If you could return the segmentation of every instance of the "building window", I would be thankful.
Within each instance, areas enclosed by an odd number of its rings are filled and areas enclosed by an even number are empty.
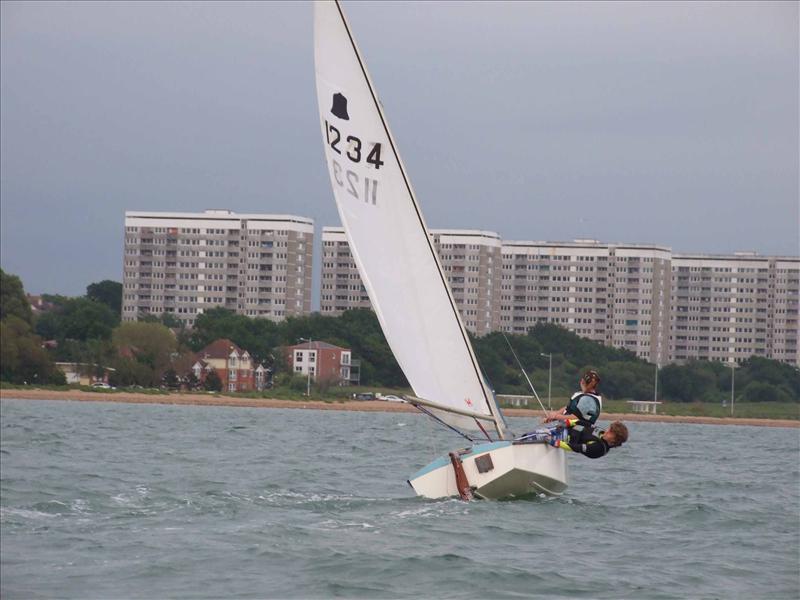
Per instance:
[[[302,362],[303,360],[303,353],[301,352],[296,352],[295,357],[295,362]]]

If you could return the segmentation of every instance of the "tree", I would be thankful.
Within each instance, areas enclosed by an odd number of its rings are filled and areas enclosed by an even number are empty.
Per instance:
[[[45,384],[49,383],[62,385],[66,383],[65,376],[55,365],[41,345],[41,339],[32,333],[28,324],[18,317],[12,315],[0,321],[0,379],[14,383]]]
[[[182,329],[184,326],[184,322],[171,313],[164,312],[159,315],[158,316],[152,313],[140,313],[137,318],[138,322],[156,323],[160,323],[171,329]]]
[[[176,372],[173,368],[167,369],[162,378],[162,384],[171,390],[179,389],[180,385],[180,381]]]
[[[483,343],[479,342],[475,344],[475,349],[479,362],[488,381],[495,385],[501,385],[508,382],[508,375],[506,372],[507,367],[500,355],[489,343]]]
[[[62,372],[57,368],[48,354],[41,346],[41,338],[35,335],[31,329],[33,320],[31,308],[24,291],[21,280],[17,277],[6,273],[0,268],[0,379],[16,383],[44,383],[65,384],[65,378]]]
[[[744,389],[751,382],[758,382],[768,384],[777,388],[776,397],[792,399],[800,402],[800,370],[788,364],[760,357],[753,356],[744,362],[736,373],[736,386]],[[773,395],[768,392],[768,396]]]
[[[87,365],[87,375],[98,378],[102,378],[105,374],[105,370],[114,360],[116,356],[115,348],[109,339],[90,339],[85,342],[78,344],[79,354],[76,361]]]
[[[104,280],[100,282],[91,284],[87,287],[86,296],[89,299],[106,305],[116,314],[118,318],[121,318],[122,297],[122,284],[118,282],[110,280]]]
[[[655,366],[649,363],[639,362],[612,361],[605,364],[601,370],[601,389],[604,395],[615,398],[629,398],[641,400],[652,399],[654,390],[654,378]],[[581,370],[583,373],[589,368]]]
[[[56,339],[60,342],[67,339],[82,341],[93,339],[110,339],[113,328],[119,323],[119,317],[107,305],[82,297],[63,300],[53,312],[42,316],[37,322],[36,327],[37,333],[48,339]]]
[[[791,401],[791,397],[783,388],[768,382],[752,381],[745,386],[737,400],[748,402],[787,402]]]
[[[20,361],[19,350],[19,331],[25,323],[16,317],[0,320],[0,379],[7,381],[13,381],[19,368]],[[12,322],[12,319],[18,322],[16,328]]]
[[[276,374],[284,372],[288,370],[288,363],[286,354],[277,349],[267,357],[265,361],[263,361],[265,365],[271,372],[272,377]]]
[[[718,390],[717,378],[715,374],[715,368],[706,363],[698,361],[691,361],[685,365],[669,365],[662,369],[660,373],[661,388],[664,397],[678,401],[687,402],[700,401],[706,399],[712,399]]]
[[[337,385],[341,379],[335,375],[328,374],[326,375],[322,375],[316,379],[315,385],[317,389],[321,394],[325,394],[331,387]]]
[[[35,329],[36,333],[46,340],[56,339],[60,337],[61,325],[60,315],[54,311],[50,311],[39,315],[36,319],[35,324]]]
[[[204,383],[204,388],[208,391],[222,391],[222,381],[216,371],[217,370],[212,370],[207,373]]]
[[[18,318],[29,325],[31,325],[33,320],[31,308],[24,291],[22,283],[19,277],[6,273],[0,268],[0,320],[13,316]]]
[[[147,365],[139,362],[132,358],[128,357],[123,357],[116,359],[113,363],[114,370],[109,376],[109,383],[114,386],[119,387],[125,387],[138,385],[144,387],[155,387],[157,384],[157,378],[153,369]]]
[[[154,388],[158,386],[158,375],[153,368],[146,364],[137,361],[133,359],[125,359],[125,363],[128,368],[129,385],[139,385],[143,387]]]
[[[197,377],[194,372],[191,370],[185,375],[184,380],[188,390],[193,391],[199,388],[200,383]]]
[[[148,365],[158,377],[170,366],[171,357],[176,349],[176,338],[167,327],[157,323],[125,322],[115,329],[113,333],[113,342],[118,351],[129,352],[138,362]]]
[[[373,311],[366,309],[347,310],[339,319],[314,314],[304,323],[294,319],[287,320],[286,327],[302,325],[308,327],[310,331],[299,334],[289,341],[294,344],[299,336],[308,337],[311,332],[316,332],[313,339],[331,339],[333,343],[351,348],[353,355],[361,360],[361,384],[381,384],[394,387],[403,387],[409,385],[405,377],[388,345],[377,318]]]
[[[165,313],[167,312],[161,314],[160,318],[160,322],[165,326],[171,329],[183,329],[185,325],[178,317],[171,313]]]

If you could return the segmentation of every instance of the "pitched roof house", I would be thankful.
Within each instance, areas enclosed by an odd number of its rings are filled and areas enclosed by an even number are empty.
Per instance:
[[[243,391],[260,390],[265,387],[267,379],[267,371],[263,365],[256,365],[248,351],[241,348],[230,340],[225,338],[216,340],[198,352],[192,370],[199,381],[204,382],[210,371],[216,371],[223,385],[223,390],[232,392]]]

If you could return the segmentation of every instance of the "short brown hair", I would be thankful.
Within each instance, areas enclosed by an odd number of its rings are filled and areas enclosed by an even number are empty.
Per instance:
[[[600,385],[601,380],[599,375],[597,371],[593,370],[589,370],[584,373],[582,377],[582,381],[587,385],[591,386],[592,384],[595,388]]]
[[[618,444],[622,444],[627,442],[629,434],[628,429],[624,423],[620,421],[616,421],[610,424],[609,430],[614,436]]]

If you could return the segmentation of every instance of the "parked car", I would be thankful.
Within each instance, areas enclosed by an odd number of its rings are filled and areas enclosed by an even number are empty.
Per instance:
[[[404,403],[408,402],[403,398],[395,395],[384,395],[381,399],[386,401],[393,402],[399,402]]]
[[[375,400],[376,397],[374,392],[367,392],[365,393],[360,393],[354,394],[354,399],[357,400],[365,401],[370,400]]]
[[[96,382],[91,385],[92,388],[101,389],[114,389],[108,383],[102,382]]]

